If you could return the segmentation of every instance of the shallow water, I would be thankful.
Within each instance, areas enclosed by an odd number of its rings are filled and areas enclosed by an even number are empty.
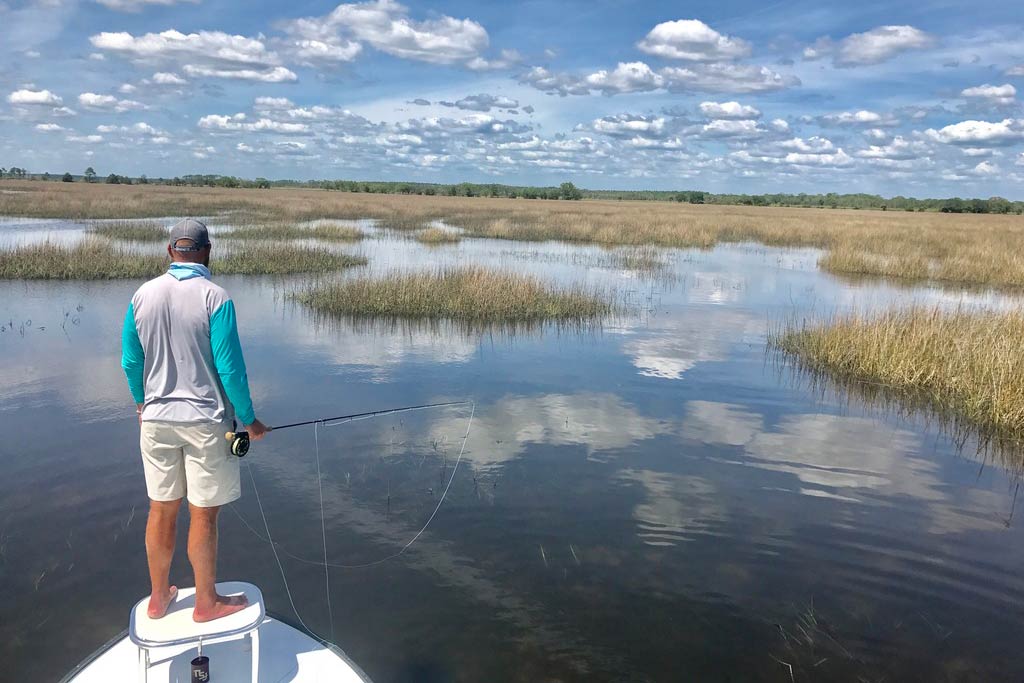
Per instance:
[[[368,255],[371,265],[351,273],[478,263],[608,288],[628,304],[628,312],[597,328],[469,331],[456,326],[322,321],[286,299],[310,278],[218,278],[235,298],[257,413],[270,423],[442,400],[473,399],[477,408],[462,460],[458,455],[469,411],[463,407],[273,434],[247,456],[299,615],[293,613],[265,533],[245,467],[243,500],[222,514],[220,575],[260,584],[273,611],[337,641],[376,681],[631,680],[790,681],[789,664],[796,680],[1020,680],[1024,674],[1019,652],[1024,540],[1014,516],[1016,477],[956,447],[927,417],[897,415],[806,384],[765,353],[768,326],[793,315],[917,302],[997,306],[1017,303],[1006,295],[837,279],[816,270],[817,252],[734,245],[707,251],[666,251],[666,269],[652,275],[619,269],[611,252],[594,247],[478,240],[431,248],[383,233],[345,250]],[[134,413],[119,364],[120,324],[135,282],[68,283],[0,282],[0,428],[0,655],[10,680],[53,680],[125,627],[129,607],[147,591],[143,538],[146,503]],[[12,220],[0,222],[0,241],[80,238],[82,225]],[[332,620],[327,609],[323,568],[303,561],[322,558],[314,437],[321,457],[329,561],[334,564],[329,573]],[[449,481],[449,492],[432,524],[404,554],[390,560],[428,520]],[[182,533],[172,579],[190,583]]]

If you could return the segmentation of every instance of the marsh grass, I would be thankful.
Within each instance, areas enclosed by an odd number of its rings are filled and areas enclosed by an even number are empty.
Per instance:
[[[382,277],[366,277],[315,286],[295,295],[297,300],[321,313],[340,316],[427,319],[448,319],[484,323],[525,323],[543,321],[582,322],[592,321],[613,312],[615,308],[609,297],[597,291],[581,287],[555,288],[531,277],[476,267],[466,267],[416,273],[392,273]]]
[[[216,274],[265,275],[280,275],[298,273],[325,273],[367,264],[367,258],[337,252],[325,247],[313,247],[275,244],[269,243],[255,243],[244,248],[230,250],[223,256],[214,258],[211,263],[211,270]]]
[[[375,219],[380,227],[398,230],[421,230],[438,220],[463,229],[463,236],[532,241],[555,240],[611,246],[709,248],[719,243],[756,242],[770,246],[815,247],[826,251],[819,265],[830,272],[993,285],[1024,286],[1024,218],[1017,216],[893,212],[683,204],[666,202],[566,201],[364,194],[293,188],[263,190],[75,183],[46,183],[4,180],[0,185],[16,192],[0,193],[0,215],[80,219],[123,218],[180,215],[226,216],[236,224],[299,223],[312,220]]]
[[[169,261],[164,254],[147,254],[128,250],[97,238],[92,238],[73,245],[56,244],[48,242],[0,250],[0,279],[102,280],[119,279],[141,279],[155,277],[167,269]],[[367,263],[365,258],[335,252],[325,248],[257,244],[250,248],[230,251],[223,256],[214,258],[210,269],[216,274],[279,275],[294,273],[325,273]]]
[[[0,250],[0,279],[94,280],[155,277],[166,269],[168,261],[167,256],[138,254],[96,238],[73,245],[66,245],[47,242]]]
[[[223,238],[246,240],[286,240],[313,239],[325,241],[349,242],[363,240],[367,236],[362,230],[354,226],[337,223],[323,223],[313,226],[307,226],[283,224],[259,225],[250,225],[234,228],[218,235]]]
[[[110,239],[133,242],[167,242],[169,238],[169,232],[168,228],[156,221],[140,220],[119,220],[95,225],[89,228],[89,233]]]
[[[1024,436],[1024,356],[1020,347],[1024,334],[1024,311],[1002,312],[915,307],[876,314],[851,313],[815,321],[785,324],[770,332],[769,345],[796,359],[799,369],[829,377],[837,382],[865,385],[868,394],[878,392],[911,406],[922,405],[943,417],[976,428],[983,438],[1020,441]]]
[[[453,244],[461,241],[460,235],[449,230],[434,227],[419,231],[414,234],[414,239],[422,243],[430,245],[434,245]]]

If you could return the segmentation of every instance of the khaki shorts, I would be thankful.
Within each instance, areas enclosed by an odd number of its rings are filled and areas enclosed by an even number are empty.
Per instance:
[[[230,446],[224,434],[232,428],[232,422],[200,424],[192,424],[152,421],[144,421],[141,426],[140,444],[148,495],[153,501],[174,501],[186,496],[190,504],[199,507],[215,507],[237,500],[241,495],[239,458],[230,453]]]

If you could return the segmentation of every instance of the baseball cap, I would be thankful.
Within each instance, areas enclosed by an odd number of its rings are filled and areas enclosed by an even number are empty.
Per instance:
[[[200,251],[210,244],[207,226],[203,223],[195,219],[187,218],[172,226],[170,230],[170,245],[172,249],[181,252],[189,252]],[[180,246],[176,244],[180,240],[191,240],[192,246]]]

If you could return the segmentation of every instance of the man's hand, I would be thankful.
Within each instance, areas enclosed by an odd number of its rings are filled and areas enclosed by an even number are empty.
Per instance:
[[[136,404],[137,408],[137,416],[140,427],[142,423],[142,414],[144,406],[144,404]]]
[[[261,440],[271,429],[263,424],[260,420],[256,419],[253,423],[246,425],[246,430],[249,435],[250,440],[255,441]]]

